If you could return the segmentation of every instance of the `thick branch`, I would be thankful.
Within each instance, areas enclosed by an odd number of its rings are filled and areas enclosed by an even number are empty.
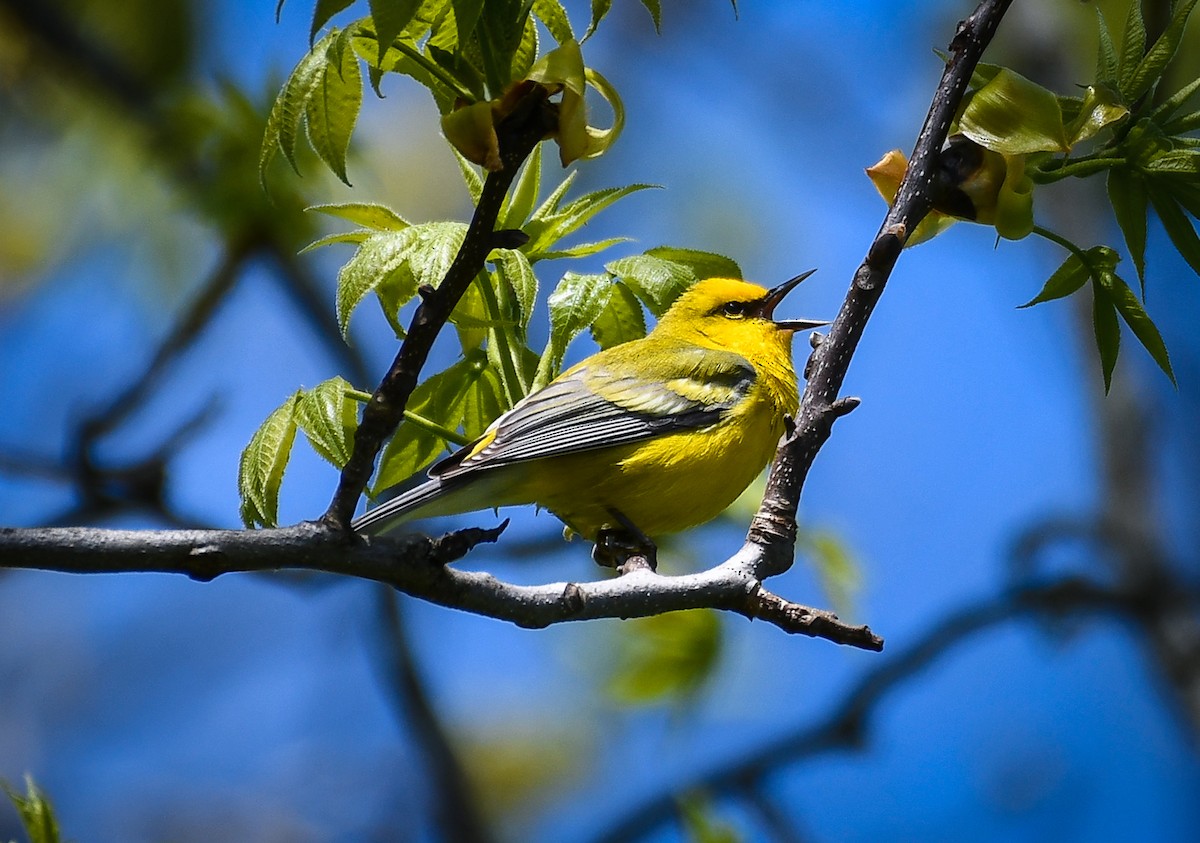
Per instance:
[[[79,573],[154,572],[183,574],[204,582],[226,573],[287,569],[319,571],[375,580],[434,603],[508,621],[526,628],[542,628],[558,622],[610,618],[642,617],[671,611],[700,608],[724,609],[768,622],[786,631],[873,650],[881,649],[883,642],[866,627],[846,624],[831,613],[795,604],[766,591],[738,556],[706,572],[668,577],[645,570],[605,581],[582,583],[563,582],[532,586],[509,584],[486,573],[465,571],[445,566],[482,542],[495,541],[503,528],[462,530],[436,539],[417,535],[363,540],[318,521],[287,528],[260,531],[210,530],[139,531],[74,528],[0,529],[0,567]]]
[[[794,519],[804,481],[816,455],[830,435],[833,421],[853,408],[852,399],[836,400],[858,342],[907,238],[932,207],[935,166],[953,118],[963,98],[973,71],[1012,0],[984,0],[960,26],[949,47],[950,56],[895,200],[854,278],[840,311],[823,342],[815,349],[793,436],[786,438],[779,448],[763,502],[750,527],[747,543],[767,547],[790,543],[794,537]],[[779,552],[765,553],[761,576],[779,572]],[[782,569],[791,564],[788,554]]]

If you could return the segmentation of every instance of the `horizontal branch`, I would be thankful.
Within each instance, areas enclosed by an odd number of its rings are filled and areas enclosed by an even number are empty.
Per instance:
[[[883,642],[866,627],[847,624],[829,612],[794,603],[767,591],[753,574],[754,548],[704,572],[670,577],[645,570],[610,579],[585,583],[563,582],[529,586],[506,583],[487,573],[463,571],[446,566],[481,543],[497,540],[505,525],[490,530],[471,528],[433,538],[417,535],[363,539],[315,521],[292,527],[257,531],[217,530],[140,531],[69,527],[65,528],[0,529],[0,568],[45,570],[72,573],[156,572],[182,574],[204,582],[223,574],[293,569],[348,575],[385,583],[412,596],[533,629],[564,621],[642,617],[670,611],[700,608],[728,610],[770,623],[785,631],[872,650],[881,650]]]

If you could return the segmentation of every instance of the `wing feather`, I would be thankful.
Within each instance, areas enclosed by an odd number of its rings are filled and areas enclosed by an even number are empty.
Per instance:
[[[657,349],[648,368],[650,377],[631,377],[623,360],[600,355],[572,369],[501,416],[480,441],[461,450],[432,467],[429,476],[449,480],[466,472],[524,461],[564,455],[638,441],[668,433],[711,426],[724,418],[745,396],[755,381],[755,370],[744,358],[731,352],[689,347],[678,349]]]

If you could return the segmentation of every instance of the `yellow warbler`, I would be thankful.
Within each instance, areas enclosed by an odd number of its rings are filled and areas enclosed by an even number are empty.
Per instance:
[[[354,529],[376,535],[414,518],[450,514],[521,504],[535,504],[554,513],[574,531],[596,542],[618,533],[635,541],[690,528],[708,521],[725,509],[766,466],[784,429],[784,417],[797,412],[798,388],[790,350],[794,331],[829,324],[811,320],[773,321],[774,308],[810,271],[770,290],[739,280],[714,278],[701,281],[681,296],[646,337],[604,350],[577,364],[500,416],[480,438],[432,466],[424,482],[400,484],[405,491],[355,520]]]

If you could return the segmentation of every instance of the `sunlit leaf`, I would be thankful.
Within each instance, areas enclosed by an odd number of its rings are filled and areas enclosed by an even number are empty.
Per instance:
[[[606,274],[582,274],[567,272],[549,298],[550,337],[540,362],[535,385],[540,386],[548,382],[557,371],[570,341],[594,322],[604,310],[612,294],[611,278]]]
[[[382,45],[390,45],[411,21],[421,4],[421,0],[369,0],[369,6],[377,39]]]
[[[575,232],[603,210],[622,198],[636,192],[657,186],[645,184],[635,184],[623,187],[602,189],[587,194],[544,216],[535,215],[525,229],[532,239],[524,250],[533,262],[537,260],[541,252],[547,251],[558,241]],[[553,194],[547,201],[555,198]]]
[[[340,269],[337,280],[336,313],[344,337],[347,333],[350,316],[366,296],[386,281],[401,274],[405,268],[416,236],[414,226],[397,232],[382,232],[366,238],[360,245],[354,256]],[[394,309],[416,294],[416,281],[409,271],[398,287],[392,291],[392,300],[400,302]]]
[[[1058,99],[1053,92],[1008,69],[1003,69],[985,86],[973,94],[960,119],[960,131],[981,146],[1008,155],[1025,154],[1041,151],[1067,151],[1069,144]]]
[[[1071,146],[1092,138],[1106,127],[1128,116],[1128,108],[1121,102],[1118,94],[1106,87],[1088,86],[1078,114],[1067,128],[1067,135]]]
[[[316,0],[310,28],[310,45],[312,44],[318,31],[336,14],[352,5],[355,0]]]
[[[484,4],[484,0],[452,0],[452,4],[458,40],[460,44],[468,43],[477,26]]]
[[[503,229],[520,229],[534,209],[539,192],[541,179],[541,147],[539,143],[527,159],[513,187],[502,206],[498,228]]]
[[[592,35],[602,20],[610,11],[612,4],[612,0],[591,0],[591,18],[589,26],[585,34],[584,39],[585,40]]]
[[[559,0],[533,0],[533,14],[540,19],[557,43],[561,44],[567,41],[574,40],[574,33],[565,9]]]
[[[615,237],[600,241],[578,244],[574,246],[538,253],[538,260],[550,260],[576,258],[592,256],[622,243],[629,242],[631,238],[623,237]]]
[[[238,485],[241,498],[240,512],[243,523],[247,528],[276,526],[278,519],[278,502],[281,483],[290,455],[297,427],[296,408],[302,393],[297,391],[269,415],[242,452],[239,467]]]
[[[360,244],[373,234],[372,230],[360,229],[352,231],[329,234],[314,241],[300,250],[300,255],[325,246],[337,244]]]
[[[313,92],[322,82],[326,70],[328,49],[335,37],[335,33],[328,33],[300,61],[293,70],[275,102],[268,118],[261,149],[259,163],[260,179],[265,184],[266,171],[277,149],[282,151],[295,172],[299,173],[295,157],[295,149],[307,103]]]
[[[309,138],[314,149],[330,169],[345,183],[349,184],[346,172],[346,155],[362,101],[362,83],[356,54],[350,49],[337,50],[335,41],[329,51],[329,64],[307,102],[305,114]]]
[[[618,281],[612,284],[612,294],[604,309],[591,325],[592,336],[603,350],[645,336],[647,330],[641,303],[631,290],[624,284]]]
[[[680,294],[693,285],[697,279],[695,271],[689,265],[646,254],[618,259],[605,265],[607,271],[623,281],[646,305],[656,317],[661,317]]]
[[[497,249],[493,252],[491,257],[503,281],[512,292],[519,307],[519,317],[522,325],[527,325],[537,301],[538,282],[531,265],[526,256],[518,250]]]
[[[1089,271],[1082,261],[1072,253],[1049,278],[1040,292],[1028,302],[1019,307],[1024,308],[1065,297],[1075,292],[1083,286],[1089,279]]]
[[[31,776],[25,775],[26,794],[22,795],[4,781],[0,784],[16,810],[23,828],[31,843],[60,843],[60,832],[53,808],[48,797],[35,783]]]
[[[480,437],[490,424],[503,413],[507,405],[500,377],[495,368],[489,366],[473,383],[466,392],[463,405],[462,429],[465,436],[472,440]]]
[[[1130,80],[1145,55],[1147,34],[1142,13],[1142,0],[1130,0],[1121,46],[1119,60],[1119,85],[1123,93],[1128,92]]]
[[[739,279],[743,278],[742,270],[736,261],[726,256],[716,253],[693,249],[665,246],[648,249],[645,254],[687,266],[692,270],[697,281],[715,277]]]
[[[1149,115],[1150,119],[1161,124],[1166,123],[1200,88],[1200,76],[1181,88],[1174,94],[1161,102]],[[1164,132],[1169,135],[1178,134],[1178,132],[1168,130],[1164,125]]]
[[[343,203],[309,206],[307,210],[347,220],[368,229],[379,231],[397,231],[409,226],[408,222],[385,205],[373,203]]]
[[[358,421],[358,402],[350,396],[354,388],[340,376],[325,381],[303,393],[296,407],[296,421],[316,452],[340,470],[349,461],[353,445],[353,437]]]
[[[1096,82],[1117,86],[1119,77],[1119,61],[1106,20],[1098,7],[1096,11],[1098,23],[1098,40]]]

